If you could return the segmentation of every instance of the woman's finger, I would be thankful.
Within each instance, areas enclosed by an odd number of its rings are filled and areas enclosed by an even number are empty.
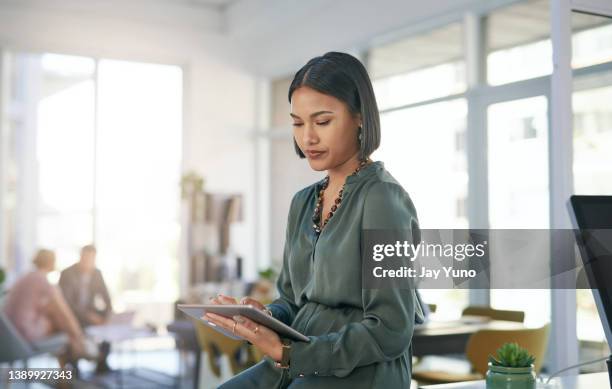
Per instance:
[[[211,320],[212,320],[219,324],[226,325],[224,326],[230,325],[230,327],[233,323],[235,321],[231,318],[226,317],[213,313],[208,312],[204,316]]]
[[[253,298],[246,296],[241,299],[240,303],[244,305],[252,305],[259,309],[263,309],[263,304],[262,304],[257,300]]]
[[[230,318],[228,318],[218,315],[211,313],[207,313],[205,316],[206,319],[223,328],[230,331],[234,328],[234,320]]]
[[[249,331],[254,332],[255,330],[258,326],[258,324],[251,320],[243,316],[237,315],[236,315],[232,318],[240,325],[244,327]]]
[[[222,303],[227,304],[237,304],[237,302],[235,298],[218,293],[218,298]]]
[[[211,313],[207,313],[205,316],[206,319],[215,324],[232,333],[237,336],[241,337],[252,342],[257,335],[254,331],[249,328],[250,327],[254,328],[257,324],[253,322],[248,319],[241,317],[236,316],[238,319],[238,321],[218,315]],[[250,323],[245,322],[247,319]]]

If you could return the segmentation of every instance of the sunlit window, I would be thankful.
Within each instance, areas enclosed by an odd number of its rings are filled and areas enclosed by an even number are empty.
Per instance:
[[[493,86],[552,74],[552,44],[550,38],[550,0],[529,0],[522,1],[494,12],[488,16],[488,46],[487,67],[488,82]],[[612,61],[612,20],[601,17],[582,13],[573,13],[571,20],[572,28],[572,68],[579,68]]]
[[[488,110],[488,165],[489,197],[489,217],[491,228],[548,228],[549,223],[548,202],[548,140],[547,103],[544,96],[511,101],[491,105]]]
[[[136,308],[148,317],[158,320],[163,311],[167,321],[171,318],[172,303],[178,296],[178,273],[177,248],[179,236],[179,191],[182,132],[181,112],[182,108],[182,73],[179,67],[118,61],[102,60],[99,65],[99,123],[96,198],[96,239],[100,246],[100,259],[106,272],[114,275],[110,282],[123,304],[130,308]]]
[[[380,109],[386,109],[464,92],[466,88],[465,63],[463,55],[463,25],[459,23],[453,23],[448,25],[373,48],[368,55],[368,69],[372,78],[378,104]]]
[[[17,241],[15,252],[32,252],[40,246],[56,250],[60,271],[77,261],[80,247],[93,242],[98,246],[97,266],[102,270],[117,310],[137,310],[139,320],[161,324],[172,319],[174,301],[178,298],[178,258],[181,154],[182,144],[182,70],[176,66],[105,60],[54,54],[17,54],[28,66],[15,66],[17,82],[27,79],[28,87],[20,84],[21,90],[27,90],[18,104],[35,112],[34,126],[16,128],[11,132],[20,137],[13,145],[16,156],[19,187],[36,189],[16,200],[18,209],[31,210],[31,214],[17,213],[16,225],[21,234],[32,239]],[[27,155],[36,155],[34,162],[28,162]],[[26,265],[30,258],[19,259]],[[32,220],[35,226],[29,227],[28,220]]]

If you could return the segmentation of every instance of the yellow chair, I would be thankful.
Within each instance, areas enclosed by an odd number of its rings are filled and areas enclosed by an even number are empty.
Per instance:
[[[462,311],[462,316],[482,316],[490,318],[494,320],[501,320],[517,322],[523,322],[525,315],[523,311],[502,310],[494,309],[490,307],[484,306],[468,306]]]
[[[466,381],[479,380],[484,378],[488,369],[488,359],[489,355],[496,355],[496,350],[505,343],[512,342],[517,343],[535,357],[534,365],[536,373],[540,371],[548,340],[550,323],[542,327],[533,329],[529,328],[517,330],[482,330],[478,331],[471,336],[466,346],[466,355],[471,367],[471,372],[467,373],[458,373],[435,370],[427,370],[419,371],[417,366],[413,372],[412,378],[416,379],[421,384],[431,384],[448,383]]]
[[[202,350],[207,352],[210,368],[214,375],[220,378],[222,374],[221,369],[222,358],[226,356],[229,361],[232,374],[237,374],[260,361],[262,357],[257,351],[255,347],[248,345],[245,341],[232,339],[221,334],[210,327],[194,320],[198,342]]]
[[[435,304],[427,304],[430,312],[433,313],[435,313],[437,309],[437,305]]]

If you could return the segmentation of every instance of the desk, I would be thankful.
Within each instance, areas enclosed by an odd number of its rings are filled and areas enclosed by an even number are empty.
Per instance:
[[[549,385],[538,384],[536,387],[538,389],[542,388],[551,389],[603,389],[610,388],[610,383],[607,371],[602,373],[597,373],[558,377],[554,378]],[[486,385],[484,380],[477,381],[447,384],[419,386],[419,388],[426,389],[486,389]]]
[[[465,352],[466,345],[468,340],[471,335],[479,330],[487,329],[500,330],[515,330],[525,328],[522,323],[508,321],[492,320],[483,317],[469,316],[465,316],[457,320],[447,321],[431,321],[421,324],[415,326],[412,342],[413,348],[413,355],[418,357],[428,355],[460,354]]]

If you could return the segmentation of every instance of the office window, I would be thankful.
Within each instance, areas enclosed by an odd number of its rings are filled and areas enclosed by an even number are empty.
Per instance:
[[[373,154],[373,158],[382,160],[389,171],[404,187],[410,195],[417,209],[421,228],[467,228],[467,218],[454,216],[459,213],[460,201],[467,195],[467,169],[465,152],[456,150],[455,133],[465,131],[467,108],[465,100],[460,99],[386,113],[381,117],[382,136],[380,149]]]
[[[488,51],[487,62],[487,72],[489,85],[498,85],[551,74],[552,70],[552,44],[550,38],[550,0],[529,0],[519,2],[491,13],[487,21],[487,47]],[[578,13],[573,13],[571,21],[573,33],[572,38],[572,68],[578,68],[612,61],[612,22],[608,19],[597,16]]]
[[[549,223],[548,200],[548,138],[547,103],[544,96],[510,101],[491,105],[488,109],[488,147],[489,217],[491,228],[548,228]]]
[[[463,56],[463,28],[461,23],[454,23],[447,26],[385,45],[373,48],[368,55],[368,68],[371,76],[379,107],[382,110],[426,100],[464,92],[466,88],[465,73],[465,62]]]
[[[550,41],[549,0],[530,0],[516,3],[492,12],[487,18],[487,75],[489,84],[498,85],[550,74],[552,70],[552,46]]]
[[[577,68],[589,66],[612,61],[612,19],[598,16],[574,12],[572,14],[572,27],[573,31],[572,42],[572,67]]]
[[[143,316],[160,323],[161,315],[167,322],[172,316],[172,304],[178,297],[178,245],[180,230],[179,218],[182,127],[182,72],[179,67],[162,65],[106,60],[100,60],[99,65],[99,125],[97,141],[96,202],[96,242],[100,245],[99,255],[102,269],[115,276],[109,279],[119,301],[127,308],[139,310]]]
[[[11,154],[12,209],[5,238],[15,258],[8,266],[19,275],[29,267],[32,254],[40,247],[56,250],[58,270],[77,262],[80,247],[93,241],[98,247],[98,267],[102,270],[117,310],[138,310],[140,320],[162,324],[173,316],[172,302],[178,297],[178,257],[181,153],[182,143],[182,70],[175,66],[118,61],[52,54],[11,53],[11,89],[9,130]]]

